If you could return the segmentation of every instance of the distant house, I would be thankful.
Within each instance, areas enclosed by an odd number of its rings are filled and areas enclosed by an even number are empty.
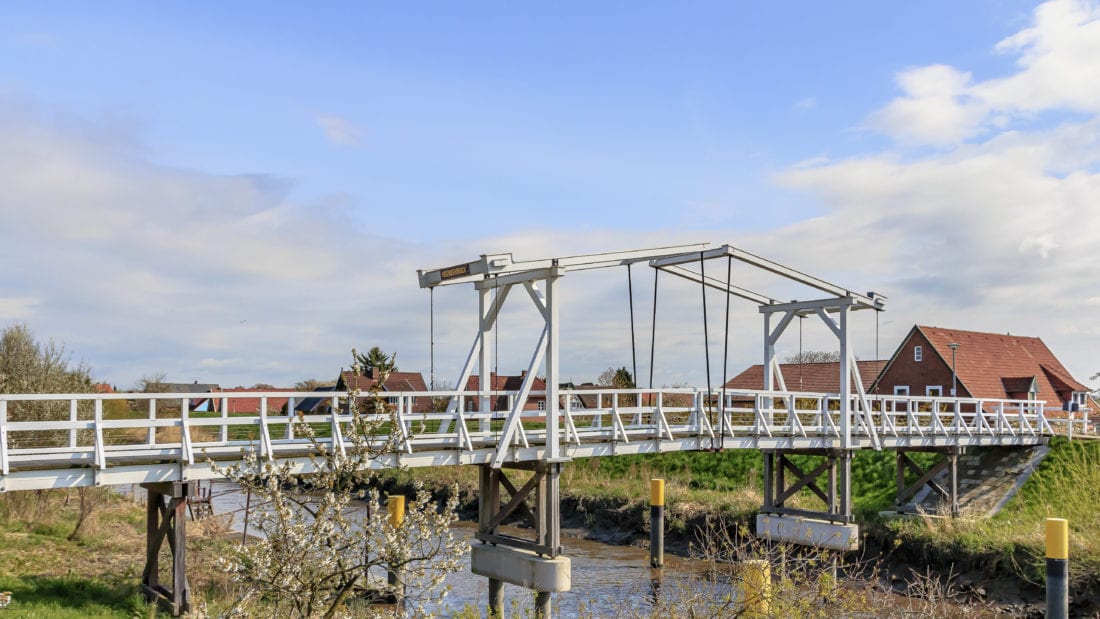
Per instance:
[[[428,388],[420,372],[391,372],[382,387],[383,392],[427,392]],[[351,371],[342,371],[333,390],[337,392],[343,392],[352,389],[359,389],[365,395],[377,382],[373,368],[364,374],[357,374]],[[412,398],[412,410],[408,412],[419,413],[430,412],[432,407],[432,399],[426,396]],[[389,403],[396,404],[396,398],[386,398]]]
[[[595,409],[600,398],[595,394],[583,394],[572,394],[570,398],[570,406],[572,410],[591,409]],[[569,382],[560,384],[558,389],[569,390],[592,390],[605,389],[608,387],[603,387],[590,382],[578,384]],[[608,402],[607,406],[610,406],[610,398],[607,397]],[[565,402],[563,398],[562,405],[564,406]]]
[[[314,392],[320,394],[315,397],[305,398],[295,404],[295,413],[312,414],[318,414],[327,413],[331,408],[331,396],[327,395],[337,390],[335,386],[325,386],[314,389]]]
[[[262,396],[267,393],[282,391],[289,391],[289,389],[273,389],[239,388],[219,389],[211,390],[207,398],[192,400],[192,410],[199,412],[222,412],[223,399],[228,414],[254,414],[260,412]],[[267,412],[271,414],[285,413],[288,397],[267,397]],[[246,397],[240,394],[248,394]]]
[[[779,364],[788,391],[835,394],[840,392],[840,361],[832,362],[798,363]],[[726,389],[759,390],[765,388],[763,364],[758,364],[749,367],[726,383]],[[870,392],[871,387],[880,372],[887,364],[886,359],[872,361],[856,361],[864,391]]]
[[[872,389],[874,393],[890,395],[950,396],[952,389],[952,345],[957,344],[955,351],[955,370],[959,397],[994,399],[1015,399],[1045,401],[1049,407],[1067,408],[1074,405],[1083,408],[1087,407],[1088,388],[1074,379],[1040,338],[959,330],[917,325],[910,331],[884,369]]]
[[[509,391],[516,392],[520,390],[527,373],[523,371],[519,376],[502,376],[494,372],[490,374],[490,391]],[[531,391],[540,393],[530,395],[523,410],[546,410],[546,398],[544,394],[546,389],[545,380],[536,376],[533,380]],[[508,396],[501,395],[490,401],[492,411],[509,411]],[[475,375],[469,378],[465,388],[466,392],[475,392],[480,389],[481,382],[479,376]],[[465,406],[467,411],[477,410],[479,405],[477,397],[467,396]]]
[[[220,389],[219,384],[213,384],[199,383],[196,381],[192,383],[160,383],[156,385],[160,393],[205,393],[211,391],[215,391]]]

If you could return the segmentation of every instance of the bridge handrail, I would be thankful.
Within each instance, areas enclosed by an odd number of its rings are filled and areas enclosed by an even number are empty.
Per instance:
[[[297,413],[271,410],[272,401],[286,399],[288,409],[304,400],[319,398],[329,404],[328,412],[304,414],[300,419],[326,431],[318,439],[340,449],[347,445],[340,426],[350,421],[348,392],[267,391],[263,392],[0,394],[0,475],[8,475],[14,462],[21,465],[35,461],[84,461],[91,453],[98,468],[146,453],[193,463],[203,449],[227,449],[252,444],[268,455],[299,448],[309,441],[295,435],[291,422],[300,418]],[[674,440],[678,436],[706,437],[713,441],[737,437],[837,437],[839,424],[839,394],[769,390],[678,388],[561,389],[561,439],[570,445],[593,439],[627,443],[640,439]],[[1041,401],[925,396],[868,395],[875,430],[889,437],[1037,437],[1088,430],[1088,411],[1060,417]],[[385,425],[396,414],[397,441],[404,454],[426,449],[499,448],[500,423],[508,412],[494,410],[413,412],[413,403],[423,398],[470,397],[475,404],[485,392],[456,390],[382,392],[394,411],[371,418]],[[525,446],[546,440],[545,410],[525,409],[513,445]],[[192,402],[209,399],[221,403],[234,400],[259,401],[258,410],[249,412],[193,411]],[[24,402],[33,405],[53,401],[54,415],[68,414],[68,419],[11,419]],[[104,413],[110,401],[130,401],[125,417],[113,418]],[[578,408],[573,396],[596,396],[599,407]],[[489,396],[515,398],[516,391],[493,390]],[[867,438],[866,428],[853,423],[853,437]],[[445,421],[455,425],[454,431],[439,432]],[[40,440],[30,440],[34,432],[50,435]],[[852,396],[852,411],[856,411],[858,398]],[[254,428],[250,434],[235,429]]]

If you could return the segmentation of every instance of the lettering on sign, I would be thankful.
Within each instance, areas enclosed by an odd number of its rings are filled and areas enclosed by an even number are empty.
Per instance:
[[[459,277],[465,276],[470,274],[470,268],[469,264],[463,264],[451,267],[440,270],[440,277],[442,281],[453,279]]]

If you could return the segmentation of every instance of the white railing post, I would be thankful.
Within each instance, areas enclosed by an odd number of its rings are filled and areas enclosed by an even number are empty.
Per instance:
[[[285,438],[288,440],[294,440],[294,434],[293,425],[295,417],[295,410],[297,402],[295,397],[288,398],[287,407]]]
[[[221,399],[221,409],[220,414],[222,422],[219,434],[220,441],[223,443],[228,443],[228,423],[227,423],[229,412],[229,406],[228,404],[229,400],[226,396]],[[215,399],[211,398],[211,402]]]
[[[106,469],[106,464],[105,449],[102,422],[102,399],[97,397],[94,402],[94,446],[95,459],[97,468],[101,470]]]
[[[156,446],[156,426],[152,423],[156,418],[156,402],[155,398],[150,398],[147,403],[148,407],[147,417],[150,422],[147,432],[147,444],[151,447]]]
[[[74,399],[70,399],[70,422],[72,425],[69,432],[69,448],[75,450],[77,447],[77,431],[76,424],[78,421],[78,400]]]
[[[181,437],[181,455],[184,462],[189,465],[194,464],[194,457],[192,447],[192,443],[189,431],[189,413],[190,399],[185,397],[181,399],[180,425]]]
[[[261,396],[260,407],[260,428],[261,450],[261,457],[266,456],[269,460],[273,459],[273,452],[270,434],[268,424],[268,401],[267,396]]]
[[[10,472],[8,454],[7,403],[8,404],[7,400],[0,399],[0,475],[6,475]]]

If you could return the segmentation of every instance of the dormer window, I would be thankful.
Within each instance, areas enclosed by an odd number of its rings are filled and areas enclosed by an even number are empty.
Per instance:
[[[914,362],[922,362],[923,353],[922,346],[919,345],[914,347]]]

